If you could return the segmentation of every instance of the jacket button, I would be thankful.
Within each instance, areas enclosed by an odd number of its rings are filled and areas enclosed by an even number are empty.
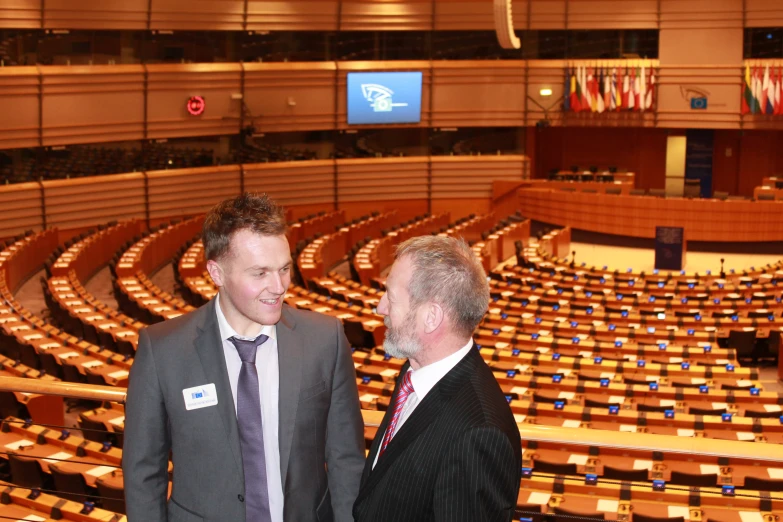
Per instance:
[[[245,500],[243,495],[242,494],[238,494],[238,499],[240,502],[244,502],[244,500]]]

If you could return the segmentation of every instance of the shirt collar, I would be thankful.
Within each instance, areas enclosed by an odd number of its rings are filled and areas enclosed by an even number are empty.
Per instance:
[[[249,338],[238,334],[235,330],[228,322],[220,306],[219,295],[215,297],[215,309],[219,327],[221,340],[226,341],[232,337],[236,337],[240,339],[253,339],[260,334],[265,334],[271,339],[276,340],[276,330],[275,325],[263,325],[257,334]]]
[[[415,370],[409,369],[411,372],[411,379],[414,391],[418,397],[419,401],[423,400],[427,393],[450,371],[466,356],[473,345],[473,341],[471,338],[466,345],[452,354],[440,360]]]

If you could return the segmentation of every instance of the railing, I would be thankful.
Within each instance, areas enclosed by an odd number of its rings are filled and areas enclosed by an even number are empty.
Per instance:
[[[536,451],[553,452],[589,459],[602,455],[637,455],[643,451],[679,457],[678,461],[695,463],[718,462],[707,467],[730,471],[733,465],[749,465],[754,476],[766,469],[757,465],[783,468],[783,445],[765,444],[641,433],[622,433],[590,429],[575,429],[522,423],[518,424],[523,443],[522,478],[514,520],[540,520],[544,513],[555,521],[584,522],[596,518],[585,511],[598,502],[602,508],[611,505],[619,520],[632,520],[621,515],[631,513],[635,507],[658,512],[647,500],[653,499],[665,509],[691,512],[690,520],[704,520],[718,513],[724,521],[745,522],[747,513],[762,513],[760,520],[774,520],[783,510],[783,494],[776,492],[761,492],[757,486],[735,490],[722,477],[717,486],[692,488],[675,483],[663,484],[640,479],[622,480],[595,475],[590,471],[553,472],[538,468]],[[125,522],[124,486],[120,448],[123,435],[124,407],[107,403],[124,403],[127,389],[123,388],[7,377],[0,377],[0,392],[50,395],[103,403],[103,408],[85,414],[96,423],[80,426],[84,438],[71,435],[68,427],[35,423],[30,420],[7,417],[0,422],[6,449],[0,452],[11,464],[11,481],[0,481],[4,488],[0,508],[0,520],[45,520],[49,518],[79,521],[98,520]],[[96,491],[79,494],[70,493],[55,482],[53,486],[35,486],[22,484],[14,473],[13,464],[34,459],[44,471],[82,475]],[[366,439],[371,438],[383,419],[384,411],[362,410]],[[114,431],[103,431],[100,422],[110,422]],[[110,441],[96,442],[95,436],[110,436]],[[652,474],[666,467],[659,462],[651,470]],[[699,504],[690,503],[693,498],[701,499]]]
[[[608,449],[660,451],[697,456],[754,459],[783,463],[783,445],[771,444],[759,444],[737,441],[685,437],[640,433],[623,433],[622,438],[618,438],[617,433],[599,430],[563,428],[529,424],[519,424],[521,439],[589,448],[597,446]],[[33,379],[6,377],[0,377],[0,391],[18,392],[60,396],[68,398],[124,403],[126,398],[126,388],[62,382],[46,382]],[[365,427],[378,427],[385,412],[374,410],[361,410]]]

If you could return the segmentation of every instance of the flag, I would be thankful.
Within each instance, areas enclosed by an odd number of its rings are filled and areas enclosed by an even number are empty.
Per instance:
[[[646,109],[652,109],[654,100],[654,92],[653,94],[655,83],[655,70],[651,67],[650,69],[649,84],[647,87],[645,106]]]
[[[588,89],[587,78],[587,69],[584,65],[581,68],[580,82],[581,88],[581,97],[580,102],[582,111],[590,111],[590,105]]]
[[[616,67],[612,69],[610,92],[610,101],[609,106],[610,110],[617,110],[618,107],[619,95],[617,88],[617,69]]]
[[[604,106],[605,110],[612,110],[611,103],[612,98],[611,85],[611,77],[608,69],[604,69],[602,72],[604,79],[603,91],[604,101]]]
[[[639,110],[644,111],[646,107],[646,92],[647,86],[646,69],[643,63],[641,69],[640,80],[639,105]]]
[[[623,80],[623,85],[621,98],[621,102],[619,105],[619,109],[629,108],[630,80],[629,72],[627,65],[626,67],[625,74]]]
[[[633,67],[630,70],[629,86],[628,103],[627,108],[630,110],[635,110],[636,106],[637,86],[637,82],[636,71]]]
[[[578,72],[578,68],[572,68],[570,76],[570,82],[569,95],[570,101],[569,105],[571,110],[577,112],[581,110],[581,105],[580,101],[581,97],[580,87],[577,78]]]
[[[769,66],[767,65],[765,73],[765,80],[768,76],[769,79],[766,91],[766,105],[764,108],[765,113],[768,115],[773,115],[775,111],[776,99],[776,84],[777,82],[774,76],[774,68],[770,76],[769,70]]]
[[[777,78],[778,76],[776,99],[777,105],[775,115],[783,115],[783,71],[779,66]]]
[[[770,80],[769,71],[769,67],[768,64],[765,68],[763,76],[761,82],[761,86],[758,99],[759,103],[759,110],[762,114],[766,112],[767,102],[768,97]]]
[[[570,111],[570,90],[571,78],[570,71],[567,65],[564,70],[563,108],[564,111]]]
[[[753,103],[751,107],[751,113],[754,114],[758,113],[760,109],[760,102],[759,104],[761,87],[762,82],[760,69],[758,67],[754,67],[753,71],[752,84],[752,91]]]
[[[641,69],[637,66],[634,71],[635,76],[633,85],[634,103],[634,110],[641,110]]]
[[[593,71],[593,76],[591,84],[591,107],[593,112],[598,112],[598,105],[600,97],[599,79],[598,75],[598,71],[597,69]]]
[[[751,112],[751,108],[753,104],[752,99],[753,95],[752,94],[751,78],[750,67],[746,63],[744,79],[743,92],[741,106],[741,110],[742,114],[748,114]]]
[[[586,73],[587,74],[585,87],[584,91],[586,99],[585,110],[590,111],[594,111],[593,104],[593,96],[592,98],[593,91],[592,87],[593,81],[593,71],[591,67]]]
[[[598,92],[597,93],[597,113],[604,113],[606,107],[605,102],[605,92],[604,88],[605,80],[604,69],[599,70],[597,85]]]

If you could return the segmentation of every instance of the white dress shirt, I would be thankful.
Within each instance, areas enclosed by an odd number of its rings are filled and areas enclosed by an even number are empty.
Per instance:
[[[228,339],[234,336],[241,339],[253,339],[262,333],[270,338],[258,348],[255,364],[258,374],[263,429],[264,445],[270,513],[272,522],[283,522],[284,497],[281,478],[278,428],[279,422],[279,369],[276,330],[276,325],[264,325],[259,332],[250,338],[241,336],[230,326],[221,309],[219,299],[216,300],[215,306],[222,344],[236,413],[238,383],[242,362],[236,347]]]
[[[408,372],[411,372],[411,383],[414,390],[408,396],[396,424],[395,432],[392,437],[397,433],[410,415],[412,414],[419,402],[423,400],[432,388],[466,356],[473,345],[473,339],[470,339],[466,345],[452,354],[440,360],[428,365],[415,370],[409,367]],[[377,463],[379,451],[374,457],[373,469]]]

